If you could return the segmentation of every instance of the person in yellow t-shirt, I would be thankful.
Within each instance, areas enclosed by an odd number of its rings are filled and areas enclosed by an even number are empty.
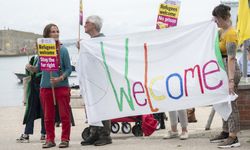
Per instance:
[[[237,33],[236,31],[232,26],[231,20],[230,19],[231,15],[230,12],[231,8],[228,6],[221,4],[217,6],[213,10],[212,14],[217,25],[217,26],[222,29],[219,31],[220,38],[219,39],[219,46],[222,54],[225,67],[227,71],[228,76],[229,88],[229,94],[234,94],[236,87],[234,79],[236,70],[235,67],[236,62],[237,64],[236,57],[236,52],[238,41]],[[213,138],[209,139],[211,143],[222,142],[217,146],[220,148],[224,148],[239,147],[240,145],[239,140],[238,142],[237,134],[240,130],[239,119],[239,112],[237,106],[236,101],[232,101],[231,103],[232,107],[232,112],[229,117],[227,121],[223,120],[223,131],[218,135]]]

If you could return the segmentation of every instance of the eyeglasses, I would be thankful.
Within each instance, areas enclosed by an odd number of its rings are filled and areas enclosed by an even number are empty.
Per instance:
[[[59,31],[50,31],[50,33],[59,33]]]
[[[94,24],[92,22],[88,21],[86,21],[85,24]]]

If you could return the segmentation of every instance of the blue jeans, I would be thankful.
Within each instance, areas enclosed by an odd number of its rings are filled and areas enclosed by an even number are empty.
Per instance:
[[[34,124],[34,119],[29,119],[29,120],[26,124],[24,134],[33,134]],[[44,119],[41,119],[41,134],[46,134],[45,128],[44,125]]]

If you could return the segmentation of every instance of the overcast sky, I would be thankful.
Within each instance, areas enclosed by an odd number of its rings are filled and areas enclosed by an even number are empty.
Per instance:
[[[45,25],[49,23],[54,23],[58,25],[61,32],[61,39],[68,39],[77,38],[79,17],[79,0],[0,0],[0,29],[12,29],[32,32],[41,34]],[[135,32],[150,30],[154,30],[159,7],[160,4],[166,0],[83,0],[84,8],[84,18],[93,14],[101,16],[104,21],[103,30],[101,31],[108,35],[121,34]],[[184,25],[202,21],[212,19],[211,12],[215,6],[219,4],[221,0],[181,0],[180,17],[179,15],[178,25]],[[82,36],[84,36],[83,27],[81,27]]]

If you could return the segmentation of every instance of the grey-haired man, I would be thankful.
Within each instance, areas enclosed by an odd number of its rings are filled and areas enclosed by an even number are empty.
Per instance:
[[[106,121],[102,121],[103,125],[103,127],[95,126],[90,126],[90,135],[84,140],[81,143],[82,146],[88,145],[103,146],[101,145],[111,144],[112,142],[111,135],[110,137],[111,125],[111,121],[109,120],[104,120]],[[100,33],[102,26],[102,19],[98,16],[92,15],[94,16],[89,16],[86,21],[84,26],[85,32],[85,33],[89,34],[91,38],[102,37],[105,35],[101,33]],[[78,45],[79,47],[79,42]]]

